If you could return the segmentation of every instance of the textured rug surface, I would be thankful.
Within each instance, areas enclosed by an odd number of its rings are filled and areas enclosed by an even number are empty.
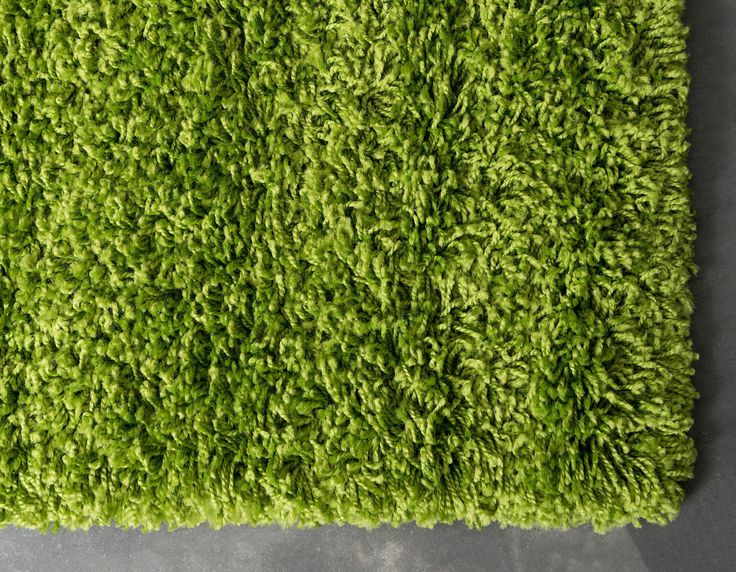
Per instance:
[[[4,0],[0,10],[0,525],[86,527],[97,523],[150,528],[210,523],[359,524],[454,521],[568,527],[590,522],[598,530],[643,520],[665,523],[677,514],[696,454],[690,438],[693,352],[689,336],[694,228],[688,189],[686,107],[688,81],[681,0],[289,1],[182,0],[90,1]]]

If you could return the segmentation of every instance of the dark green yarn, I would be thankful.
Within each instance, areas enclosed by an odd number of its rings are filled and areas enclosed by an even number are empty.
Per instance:
[[[688,431],[694,396],[689,330],[694,227],[689,198],[685,115],[688,84],[681,0],[298,1],[1,0],[0,19],[0,523],[45,528],[51,523],[78,528],[100,523],[139,526],[278,522],[288,524],[467,521],[472,527],[491,523],[567,527],[590,522],[598,531],[642,519],[663,523],[676,516],[696,456]]]

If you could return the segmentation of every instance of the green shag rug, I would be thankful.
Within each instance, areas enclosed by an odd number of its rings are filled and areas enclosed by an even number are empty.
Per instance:
[[[694,270],[685,115],[688,86],[682,0],[285,1],[195,0],[2,0],[0,12],[0,525],[85,527],[105,523],[151,528],[234,523],[281,524],[443,522],[561,527],[591,523],[597,531],[643,520],[665,523],[677,514],[696,454],[688,432],[694,398],[688,281]]]

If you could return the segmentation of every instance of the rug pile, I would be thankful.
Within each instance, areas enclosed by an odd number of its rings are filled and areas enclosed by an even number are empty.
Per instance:
[[[645,520],[664,524],[677,514],[696,454],[690,436],[694,352],[689,338],[694,229],[688,186],[686,108],[688,85],[682,0],[285,1],[195,0],[10,0],[0,6],[0,525],[84,528],[98,523],[142,527],[280,523],[286,525],[466,522],[475,528],[492,523],[565,528],[590,523],[597,531]]]

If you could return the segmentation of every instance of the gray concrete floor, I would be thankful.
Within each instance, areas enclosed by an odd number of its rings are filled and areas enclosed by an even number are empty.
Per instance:
[[[696,302],[693,334],[700,356],[695,383],[702,396],[696,407],[694,434],[699,451],[696,479],[688,487],[688,495],[679,518],[668,527],[646,526],[640,529],[625,528],[600,536],[585,528],[565,532],[504,529],[494,526],[475,532],[460,524],[428,530],[409,525],[396,529],[385,527],[370,531],[347,527],[325,527],[315,530],[284,530],[277,528],[228,527],[216,532],[207,527],[149,534],[107,528],[44,535],[31,531],[8,528],[0,531],[0,571],[116,571],[316,570],[337,571],[366,570],[430,571],[434,570],[547,571],[642,571],[703,572],[736,570],[736,323],[736,0],[688,0],[687,20],[691,28],[690,68],[693,79],[690,103],[692,185],[699,226],[697,260],[701,271],[692,284]]]

